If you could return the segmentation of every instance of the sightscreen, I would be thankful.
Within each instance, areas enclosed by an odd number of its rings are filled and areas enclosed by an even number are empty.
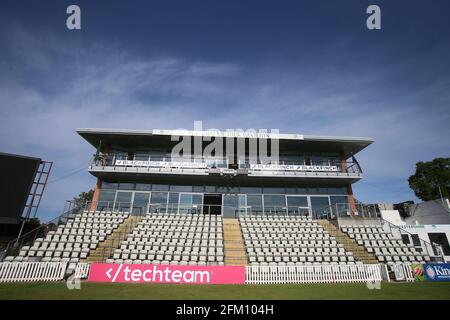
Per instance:
[[[18,223],[23,211],[37,171],[39,167],[41,159],[9,154],[0,153],[0,166],[1,170],[0,177],[0,200],[2,209],[0,211],[0,224],[6,223],[11,224]]]

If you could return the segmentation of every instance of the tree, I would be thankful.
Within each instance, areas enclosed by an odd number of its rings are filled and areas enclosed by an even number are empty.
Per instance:
[[[436,158],[429,162],[420,162],[416,163],[416,171],[414,175],[410,176],[408,180],[410,188],[412,189],[417,197],[424,201],[434,200],[441,197],[439,190],[439,187],[444,198],[449,198],[450,194],[450,158]]]
[[[83,205],[91,201],[92,201],[94,192],[94,190],[92,189],[87,192],[82,192],[76,197],[74,199],[75,204],[79,205]]]

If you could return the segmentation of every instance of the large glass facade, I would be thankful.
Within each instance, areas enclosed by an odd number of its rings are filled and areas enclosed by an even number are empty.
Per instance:
[[[140,214],[160,212],[164,213],[215,214],[222,214],[226,216],[235,216],[239,214],[274,215],[297,215],[318,217],[332,217],[348,209],[348,198],[346,188],[284,188],[235,186],[231,187],[215,186],[196,186],[129,183],[114,183],[104,182],[102,187],[97,205],[98,210],[110,210],[131,212],[135,214]],[[214,200],[214,206],[204,200],[205,194],[219,200]]]

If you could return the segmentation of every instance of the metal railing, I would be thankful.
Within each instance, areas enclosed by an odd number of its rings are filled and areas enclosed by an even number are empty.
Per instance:
[[[60,224],[65,224],[69,218],[73,217],[82,212],[83,212],[84,206],[76,201],[69,200],[71,201],[66,201],[63,212],[61,215],[23,234],[19,237],[8,242],[4,250],[0,254],[0,261],[3,261],[6,256],[15,256],[20,250],[23,246],[33,244],[37,238],[44,238],[49,231],[55,231]]]
[[[328,160],[319,161],[315,160],[308,162],[301,160],[281,160],[277,161],[272,161],[263,164],[272,165],[275,167],[280,166],[279,170],[284,171],[283,166],[323,166],[321,167],[333,166],[337,168],[336,172],[341,173],[357,174],[361,174],[362,172],[358,162],[350,161]],[[239,161],[239,169],[250,169],[252,164],[262,164],[259,160],[255,163],[244,161]],[[326,173],[325,171],[321,173]]]
[[[144,156],[135,155],[131,157],[123,154],[112,153],[106,154],[94,155],[90,165],[99,166],[116,166],[116,161],[121,160],[126,160],[132,162],[126,166],[132,167],[134,166],[134,162],[138,161],[161,163],[167,163],[167,164],[180,162],[184,163],[203,164],[209,168],[228,168],[228,160],[224,158],[207,157],[199,158],[192,158],[184,157],[176,158],[152,155]]]
[[[385,231],[393,234],[397,233],[401,237],[402,234],[408,234],[411,240],[415,239],[419,241],[421,245],[414,245],[417,251],[425,253],[433,259],[439,261],[445,261],[444,257],[440,253],[438,246],[422,239],[401,227],[390,222],[382,218],[380,213],[376,205],[367,205],[359,203],[354,204],[348,203],[338,203],[330,207],[330,214],[327,219],[336,221],[338,228],[342,225],[364,225],[371,221],[376,224],[382,226]]]
[[[93,210],[103,212],[126,212],[135,215],[150,213],[178,213],[201,214],[230,214],[231,211],[235,216],[244,215],[251,215],[272,216],[276,215],[295,216],[310,216],[315,219],[335,219],[337,215],[346,216],[351,214],[347,209],[350,204],[338,204],[316,208],[301,206],[285,206],[281,205],[277,206],[239,206],[219,205],[199,204],[157,203],[152,203],[142,206],[136,206],[131,202],[96,201],[85,204],[85,210]],[[361,207],[360,214],[367,217],[369,212]]]
[[[93,210],[101,212],[126,212],[135,215],[150,213],[176,213],[199,214],[223,214],[228,216],[232,215],[236,217],[240,215],[249,215],[272,216],[276,215],[299,216],[310,216],[317,219],[331,218],[330,210],[330,206],[319,208],[313,208],[301,206],[239,206],[220,205],[198,204],[184,204],[153,203],[143,206],[136,206],[129,202],[118,202],[98,201],[96,202],[90,202],[85,205],[85,210]]]
[[[331,159],[327,160],[313,160],[309,161],[301,160],[283,160],[264,162],[259,160],[255,161],[239,160],[237,165],[232,166],[228,159],[224,158],[207,157],[201,158],[175,158],[151,155],[145,156],[135,155],[131,157],[124,154],[111,153],[109,154],[95,154],[92,159],[91,166],[102,167],[117,167],[116,161],[121,160],[131,161],[125,165],[121,163],[120,167],[138,167],[142,168],[149,167],[159,167],[164,168],[168,166],[172,163],[181,163],[202,164],[206,168],[215,168],[224,169],[229,168],[250,169],[252,164],[264,164],[276,166],[281,166],[277,170],[284,171],[283,166],[333,166],[337,168],[337,171],[329,172],[322,172],[318,171],[317,173],[328,174],[332,173],[361,174],[362,170],[358,162],[354,161],[344,161]],[[146,165],[141,164],[137,165],[139,161],[146,162]],[[196,167],[192,165],[192,170]]]
[[[381,224],[384,230],[393,234],[398,233],[398,235],[408,235],[411,240],[416,250],[422,253],[423,252],[432,258],[432,260],[437,261],[445,262],[445,258],[442,254],[441,250],[438,245],[429,242],[422,239],[417,235],[415,235],[401,227],[390,222],[380,217]],[[414,239],[419,241],[420,245],[414,244]]]

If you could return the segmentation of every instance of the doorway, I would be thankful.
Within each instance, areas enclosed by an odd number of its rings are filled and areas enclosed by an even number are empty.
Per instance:
[[[203,214],[209,214],[220,215],[221,213],[222,199],[222,195],[220,194],[204,194],[203,203]]]

